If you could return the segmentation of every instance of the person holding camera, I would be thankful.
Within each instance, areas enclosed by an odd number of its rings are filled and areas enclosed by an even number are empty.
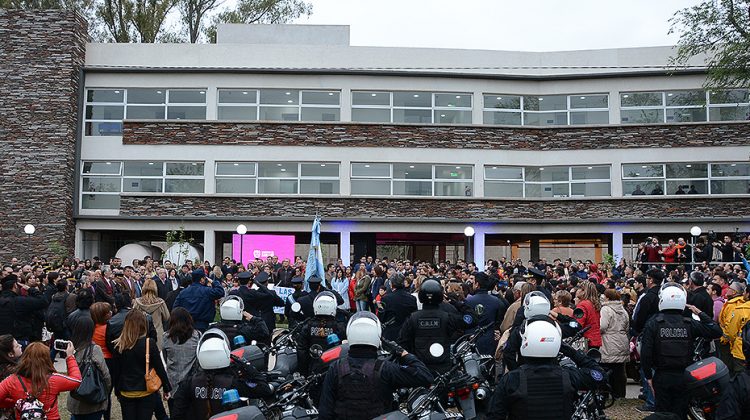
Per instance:
[[[721,253],[722,262],[735,262],[735,252],[741,252],[739,244],[735,243],[729,235],[725,235],[723,238],[723,242],[714,242],[714,245]]]
[[[659,239],[656,237],[647,238],[644,251],[646,257],[645,261],[650,264],[657,264],[661,262],[663,258],[662,256],[663,252],[662,246],[659,243]]]

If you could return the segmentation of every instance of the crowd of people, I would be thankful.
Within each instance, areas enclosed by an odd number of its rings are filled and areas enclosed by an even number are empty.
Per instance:
[[[493,413],[510,413],[513,405],[501,392],[513,387],[514,375],[539,356],[527,348],[531,319],[540,316],[557,326],[563,338],[571,321],[586,329],[578,349],[598,349],[602,355],[598,366],[616,398],[624,398],[628,375],[641,382],[642,412],[672,412],[684,419],[688,400],[680,374],[692,361],[694,340],[699,336],[711,343],[706,351],[718,355],[738,378],[747,373],[746,353],[750,346],[742,332],[750,317],[750,290],[747,286],[747,240],[740,242],[728,235],[723,241],[701,240],[693,251],[681,237],[663,247],[655,237],[641,244],[638,259],[609,265],[570,259],[524,261],[504,258],[488,260],[482,268],[468,261],[435,263],[364,256],[348,267],[340,260],[327,266],[324,278],[305,277],[305,261],[271,258],[241,264],[226,257],[219,265],[188,261],[180,266],[148,257],[125,264],[117,257],[108,261],[67,259],[56,265],[42,258],[8,261],[0,273],[0,398],[0,420],[37,407],[50,419],[59,419],[58,394],[78,389],[95,370],[97,383],[108,391],[103,400],[70,393],[65,404],[73,419],[110,419],[113,395],[118,399],[124,419],[206,418],[221,409],[221,397],[210,389],[218,389],[216,373],[228,368],[230,360],[211,356],[249,342],[270,343],[278,322],[297,329],[301,374],[308,374],[321,368],[308,349],[318,346],[324,351],[348,339],[377,347],[380,339],[404,358],[404,372],[393,370],[393,379],[402,374],[422,382],[450,368],[447,352],[437,355],[428,348],[436,343],[446,348],[464,331],[490,326],[476,343],[479,352],[497,357],[500,374],[505,374],[492,401]],[[330,413],[344,413],[335,375],[325,381],[312,395],[320,406],[321,418],[336,418]],[[263,384],[235,384],[228,370],[226,384],[259,396],[271,391]],[[362,331],[377,323],[377,339],[350,332],[355,318]],[[57,373],[52,362],[59,356],[65,357],[67,373]],[[687,331],[664,341],[659,328]],[[558,349],[584,364],[591,363],[558,343]],[[284,300],[273,290],[282,286],[295,289]],[[664,297],[665,288],[671,290],[672,301]],[[62,348],[51,344],[61,340],[68,343]],[[748,398],[729,393],[741,402]],[[273,310],[283,306],[283,316]]]

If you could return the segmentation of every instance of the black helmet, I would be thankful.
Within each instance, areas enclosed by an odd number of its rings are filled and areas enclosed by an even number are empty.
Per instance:
[[[422,304],[434,304],[436,305],[442,302],[444,297],[443,292],[443,287],[438,281],[433,279],[430,279],[423,282],[421,286],[420,290],[418,294],[419,299]]]
[[[742,351],[745,356],[745,360],[749,360],[750,354],[750,321],[744,325],[744,326],[741,332],[742,346]]]

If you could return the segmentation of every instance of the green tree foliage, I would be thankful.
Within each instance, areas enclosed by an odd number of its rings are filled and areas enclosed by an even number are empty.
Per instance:
[[[686,65],[693,57],[707,55],[708,78],[705,86],[713,88],[750,87],[750,0],[704,0],[700,4],[678,11],[671,20],[670,33],[677,33],[680,37],[677,46],[677,52],[673,59],[673,64],[678,68]]]
[[[215,42],[216,25],[223,23],[285,23],[302,16],[309,16],[312,12],[312,5],[302,0],[238,0],[225,5],[225,0],[0,0],[0,8],[21,9],[61,9],[76,10],[88,19],[90,36],[94,41],[127,43],[132,42],[148,43],[159,42],[189,42],[193,43],[210,40]]]

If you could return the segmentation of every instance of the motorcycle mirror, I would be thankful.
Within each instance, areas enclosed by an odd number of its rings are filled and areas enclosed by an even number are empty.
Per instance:
[[[601,359],[601,355],[600,351],[594,348],[592,348],[588,350],[587,355],[593,359],[598,363],[599,363]]]
[[[574,318],[579,319],[583,318],[584,316],[584,311],[580,308],[576,308],[575,310],[574,308],[573,314]]]
[[[691,314],[693,319],[697,321],[700,321],[701,320],[699,316],[697,314],[693,313]]]
[[[301,309],[301,304],[298,302],[296,302],[291,305],[291,307],[292,311],[296,313],[300,313],[302,308]]]
[[[436,358],[440,357],[444,354],[445,350],[443,346],[439,343],[433,343],[429,348],[430,355],[431,355]]]

